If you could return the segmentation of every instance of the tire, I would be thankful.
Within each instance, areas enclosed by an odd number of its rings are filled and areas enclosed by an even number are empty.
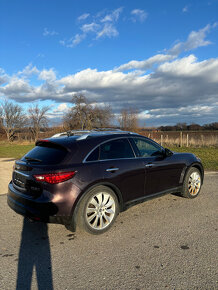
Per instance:
[[[107,231],[111,227],[115,220],[119,212],[119,205],[117,197],[113,190],[105,186],[97,186],[86,193],[79,206],[77,218],[77,223],[79,227],[85,230],[89,233],[94,234],[101,234]]]
[[[200,172],[197,168],[193,167],[191,167],[187,172],[184,179],[182,191],[180,195],[186,198],[196,198],[199,194],[201,189],[202,181],[202,177]]]

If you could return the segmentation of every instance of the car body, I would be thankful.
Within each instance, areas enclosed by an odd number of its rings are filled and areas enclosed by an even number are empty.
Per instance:
[[[198,196],[204,177],[204,170],[199,158],[190,153],[176,153],[164,148],[149,138],[131,132],[119,131],[74,131],[72,136],[70,134],[37,141],[36,146],[19,160],[15,162],[12,179],[8,187],[8,204],[13,210],[22,215],[38,221],[64,224],[68,229],[75,231],[77,223],[89,232],[96,234],[106,231],[113,223],[118,213],[137,203],[168,193],[180,193],[186,197],[192,198]]]

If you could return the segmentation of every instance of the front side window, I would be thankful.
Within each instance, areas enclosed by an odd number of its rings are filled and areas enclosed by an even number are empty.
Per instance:
[[[139,152],[139,157],[147,157],[160,155],[162,154],[162,150],[160,146],[157,144],[151,142],[147,140],[139,138],[132,138]]]
[[[130,158],[134,158],[134,154],[130,144],[128,140],[126,139],[119,139],[111,141],[110,141],[101,145],[100,146],[100,152],[99,159],[102,160],[111,159]]]

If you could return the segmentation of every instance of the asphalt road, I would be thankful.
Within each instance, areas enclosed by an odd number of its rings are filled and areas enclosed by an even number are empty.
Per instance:
[[[40,223],[30,223],[9,209],[6,203],[6,195],[0,195],[0,211],[1,215],[0,230],[0,289],[19,289],[122,289],[218,289],[218,254],[217,250],[218,224],[218,174],[206,174],[204,186],[198,199],[190,200],[173,195],[169,195],[138,205],[119,215],[112,229],[104,235],[94,236],[81,232],[73,234],[66,230],[64,226],[58,225],[47,225]]]

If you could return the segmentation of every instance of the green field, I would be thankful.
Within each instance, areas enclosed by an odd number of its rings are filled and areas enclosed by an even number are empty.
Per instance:
[[[18,159],[20,158],[26,153],[34,147],[34,144],[30,144],[26,145],[22,144],[10,144],[0,143],[0,158],[13,158]]]
[[[189,147],[190,148],[182,147],[183,148],[177,147],[169,147],[172,151],[179,152],[189,152],[193,153],[199,157],[201,159],[205,169],[208,170],[218,170],[218,148],[204,147],[199,148]],[[34,144],[30,144],[26,145],[22,144],[14,144],[0,143],[0,158],[13,158],[18,159],[23,156],[23,155],[34,147]]]
[[[201,159],[202,162],[205,169],[208,170],[218,170],[218,148],[212,147],[197,147],[199,148],[191,147],[187,147],[189,148],[183,147],[169,147],[172,151],[179,152],[189,152],[194,154]]]

